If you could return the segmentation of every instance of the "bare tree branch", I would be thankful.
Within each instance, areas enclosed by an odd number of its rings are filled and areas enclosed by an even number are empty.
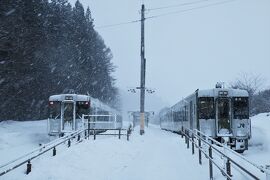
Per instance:
[[[259,92],[263,87],[263,85],[264,79],[260,76],[262,75],[256,75],[252,73],[248,73],[244,72],[239,75],[239,76],[234,82],[230,83],[230,86],[235,89],[240,89],[247,90],[249,94],[251,97],[255,94]]]

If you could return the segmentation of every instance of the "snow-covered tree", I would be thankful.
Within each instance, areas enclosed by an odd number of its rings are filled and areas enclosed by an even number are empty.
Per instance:
[[[72,89],[77,93],[88,94],[107,103],[117,104],[117,89],[115,86],[115,80],[111,75],[115,68],[111,62],[112,54],[110,50],[105,44],[102,38],[94,28],[94,24],[89,7],[85,12],[83,6],[78,0],[73,8],[66,0],[44,0],[18,1],[0,0],[0,91],[1,97],[0,114],[0,119],[43,119],[47,117],[46,109],[47,105],[48,97],[53,94],[59,94]]]

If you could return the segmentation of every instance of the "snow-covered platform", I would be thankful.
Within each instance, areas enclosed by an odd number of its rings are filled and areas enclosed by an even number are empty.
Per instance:
[[[160,180],[168,179],[172,180],[181,179],[208,179],[208,169],[198,166],[197,157],[191,155],[190,151],[186,149],[183,141],[178,135],[162,131],[157,127],[151,127],[146,130],[145,136],[140,136],[138,130],[134,131],[129,142],[115,137],[100,137],[95,141],[91,140],[87,140],[79,144],[72,146],[70,149],[64,148],[58,151],[56,157],[51,157],[50,153],[32,162],[33,165],[32,172],[28,175],[23,174],[25,166],[2,177],[8,180],[14,179],[41,180],[45,179],[70,180],[78,179],[83,180],[89,179],[106,180],[147,180],[151,179]]]
[[[135,129],[128,142],[125,138],[119,140],[117,136],[101,136],[95,141],[91,138],[80,143],[72,143],[71,148],[64,146],[57,148],[57,154],[54,158],[51,151],[32,161],[32,171],[29,175],[25,175],[26,165],[19,168],[1,177],[0,180],[37,180],[72,180],[76,179],[83,180],[93,179],[98,180],[151,180],[149,179],[162,180],[166,179],[171,180],[177,179],[198,180],[209,179],[209,173],[208,160],[203,157],[203,164],[199,166],[198,159],[198,153],[196,149],[195,155],[191,155],[191,149],[187,149],[184,140],[179,135],[160,130],[159,126],[151,126],[146,129],[146,134],[142,136],[139,135],[139,129]],[[2,122],[0,128],[0,164],[12,159],[37,147],[39,143],[44,143],[48,140],[46,134],[46,121],[24,122],[10,122]],[[267,165],[270,161],[270,115],[267,113],[252,117],[252,138],[250,142],[249,150],[243,153],[246,158],[259,165]],[[225,179],[217,169],[214,169],[214,178],[217,180]],[[237,175],[237,179],[247,179]]]
[[[49,142],[50,138],[48,137],[47,128],[47,120],[42,120],[44,121],[26,121],[22,122],[14,121],[6,121],[0,122],[0,166],[8,162],[9,161],[29,152],[34,149],[39,147],[39,144],[44,144]]]

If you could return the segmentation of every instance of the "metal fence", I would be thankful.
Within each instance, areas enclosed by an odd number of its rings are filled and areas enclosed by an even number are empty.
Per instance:
[[[47,152],[52,150],[52,155],[55,156],[56,154],[56,148],[62,144],[66,144],[68,148],[71,146],[74,141],[77,143],[82,142],[84,136],[84,139],[89,139],[89,136],[92,135],[94,136],[94,139],[96,139],[96,135],[98,135],[98,133],[99,129],[82,129],[84,130],[79,130],[75,132],[59,138],[44,145],[38,148],[15,159],[0,166],[0,177],[12,171],[21,166],[26,164],[26,174],[30,173],[32,169],[31,167],[32,167],[31,161],[44,154]],[[125,129],[119,128],[121,129],[109,129],[111,130],[115,130],[119,133],[113,135],[118,135],[120,140],[121,136],[122,135],[126,135],[128,140],[131,133],[131,128]],[[126,134],[120,133],[124,130],[128,132]],[[103,131],[107,129],[102,129]]]
[[[193,130],[187,129],[183,127],[180,132],[182,138],[185,138],[185,142],[188,148],[190,148],[190,142],[191,144],[191,150],[192,154],[195,154],[195,148],[197,148],[198,152],[199,164],[202,165],[202,153],[209,162],[209,180],[213,180],[213,166],[215,166],[227,180],[235,179],[234,178],[233,172],[239,172],[243,175],[250,179],[254,179],[257,180],[262,179],[261,176],[264,176],[266,180],[270,180],[270,170],[265,167],[259,166],[246,159],[245,157],[234,151],[225,145],[220,143],[214,139],[195,129]],[[262,174],[258,177],[259,172]]]

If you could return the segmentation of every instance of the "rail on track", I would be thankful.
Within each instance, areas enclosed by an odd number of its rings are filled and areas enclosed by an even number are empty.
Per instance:
[[[224,177],[228,180],[234,179],[234,175],[233,172],[239,172],[243,175],[248,178],[257,180],[262,179],[270,180],[270,171],[267,167],[259,166],[245,158],[244,156],[234,151],[225,145],[206,135],[200,131],[196,129],[192,130],[182,127],[180,133],[182,138],[184,138],[188,149],[190,148],[190,142],[191,144],[191,150],[192,154],[195,154],[195,148],[199,149],[198,150],[199,164],[202,165],[202,153],[209,162],[209,179],[214,180],[213,167],[214,166],[221,172]]]

